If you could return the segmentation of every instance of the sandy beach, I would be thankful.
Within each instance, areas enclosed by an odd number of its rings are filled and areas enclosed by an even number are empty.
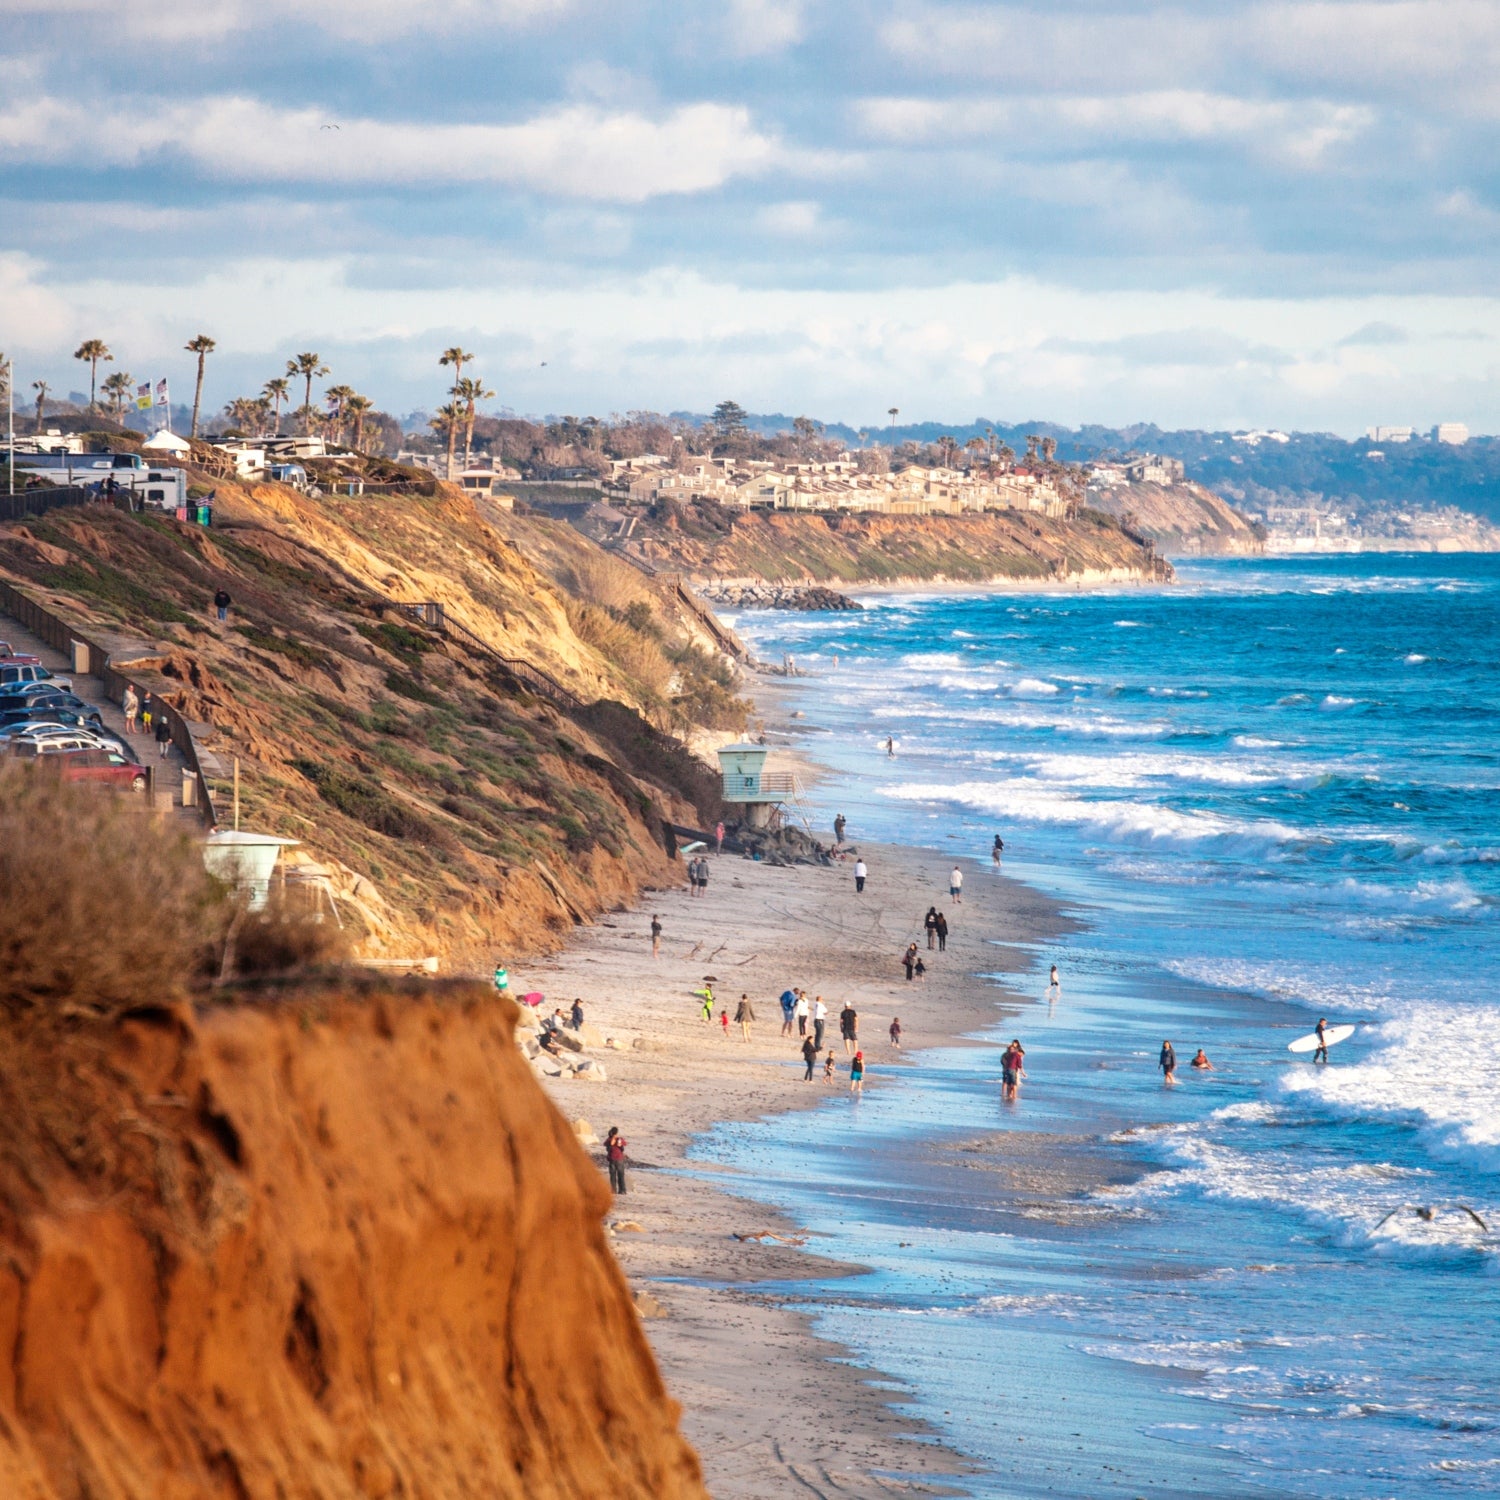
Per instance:
[[[949,858],[938,852],[858,844],[871,869],[867,890],[856,895],[851,861],[834,867],[773,867],[726,855],[715,860],[706,898],[691,898],[685,889],[654,893],[651,905],[583,927],[564,953],[517,970],[512,983],[545,992],[548,1007],[581,998],[608,1081],[547,1080],[549,1090],[569,1119],[586,1119],[599,1136],[616,1124],[630,1141],[630,1190],[615,1212],[617,1254],[651,1312],[647,1329],[716,1496],[729,1500],[782,1496],[802,1488],[818,1494],[950,1493],[966,1467],[872,1381],[890,1374],[853,1367],[842,1349],[812,1335],[807,1316],[785,1305],[802,1281],[858,1271],[777,1242],[734,1238],[765,1231],[795,1239],[798,1227],[685,1171],[690,1142],[715,1123],[810,1107],[835,1094],[849,1103],[848,1058],[838,1038],[837,1015],[847,1000],[855,1005],[871,1093],[922,1049],[953,1044],[1027,1001],[996,976],[1025,975],[1024,993],[1041,992],[1024,944],[1053,937],[1071,925],[1059,908],[1028,887],[967,860],[963,903],[948,900]],[[782,1038],[779,993],[791,984],[824,998],[839,1066],[835,1083],[804,1082],[799,1037]],[[731,1019],[743,992],[756,1010],[751,1039],[702,1021],[695,992],[709,973]],[[932,904],[947,912],[952,928],[945,953],[928,953],[920,922]],[[899,957],[912,940],[930,966],[926,980],[908,983]],[[648,928],[654,910],[664,925],[661,957],[653,963]],[[887,1027],[899,1014],[905,1050],[892,1050]]]

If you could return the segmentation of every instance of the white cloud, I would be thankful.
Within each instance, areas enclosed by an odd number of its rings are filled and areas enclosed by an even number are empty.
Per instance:
[[[757,222],[764,231],[772,236],[797,239],[816,235],[825,227],[819,204],[809,201],[787,201],[766,205],[757,212]]]
[[[91,27],[149,42],[159,48],[218,39],[255,28],[279,28],[284,34],[289,22],[332,33],[345,41],[375,43],[403,33],[512,29],[559,16],[571,9],[575,0],[447,0],[441,5],[419,5],[407,0],[325,0],[313,7],[300,0],[156,0],[150,5],[122,4],[117,0],[0,0],[0,17],[85,18]]]
[[[1137,144],[1233,143],[1306,165],[1316,165],[1331,149],[1349,143],[1375,123],[1375,113],[1367,107],[1324,102],[1250,99],[1203,91],[1172,89],[1114,95],[1025,95],[1017,97],[870,98],[854,103],[855,125],[875,139],[905,146],[992,139],[1017,148],[1049,150]]]
[[[516,124],[454,125],[380,121],[337,116],[317,108],[281,110],[246,96],[118,105],[113,107],[33,95],[0,112],[0,162],[140,166],[161,158],[183,157],[211,176],[246,182],[396,185],[404,183],[509,185],[553,196],[633,203],[661,195],[709,191],[736,177],[792,162],[776,141],[756,129],[746,109],[708,102],[683,106],[659,117],[586,105],[565,106]]]
[[[730,0],[727,16],[731,40],[739,51],[749,56],[779,52],[801,40],[805,21],[803,0]]]
[[[0,289],[24,306],[51,308],[14,338],[23,368],[66,380],[73,341],[104,336],[129,368],[188,375],[183,340],[201,327],[219,339],[211,402],[255,386],[295,348],[319,348],[337,372],[389,408],[404,409],[436,395],[435,351],[458,338],[479,354],[483,373],[507,405],[522,412],[613,410],[629,406],[704,409],[728,395],[758,410],[805,410],[820,418],[876,422],[893,403],[917,420],[1046,413],[1055,420],[1230,427],[1274,425],[1360,431],[1373,409],[1401,409],[1419,424],[1451,417],[1492,428],[1497,382],[1490,341],[1467,346],[1419,333],[1397,350],[1338,345],[1374,321],[1420,330],[1467,326],[1500,337],[1500,298],[1373,297],[1307,301],[1295,297],[1231,298],[1205,293],[1089,293],[1030,278],[829,292],[740,286],[679,271],[563,278],[535,268],[493,266],[475,277],[425,275],[417,286],[354,274],[367,269],[339,260],[223,262],[198,282],[98,280],[51,284],[34,265],[0,262]]]

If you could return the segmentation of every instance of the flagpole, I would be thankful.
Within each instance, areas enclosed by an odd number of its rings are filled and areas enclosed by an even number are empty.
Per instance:
[[[7,430],[8,452],[8,495],[14,496],[14,374],[13,357],[7,357]]]

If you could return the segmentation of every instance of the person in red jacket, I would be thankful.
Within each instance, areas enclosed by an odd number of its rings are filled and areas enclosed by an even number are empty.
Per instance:
[[[624,1163],[628,1144],[615,1126],[610,1126],[604,1144],[612,1192],[618,1195],[624,1195],[627,1191]]]

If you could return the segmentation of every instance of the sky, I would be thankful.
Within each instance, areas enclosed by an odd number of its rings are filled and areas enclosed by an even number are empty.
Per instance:
[[[441,8],[394,0],[176,0],[0,0],[0,348],[15,356],[18,400],[42,377],[60,394],[88,387],[72,348],[98,336],[136,379],[170,377],[177,401],[192,393],[188,338],[210,334],[206,406],[256,392],[297,351],[319,351],[333,374],[395,412],[440,404],[448,377],[436,357],[454,342],[473,352],[497,410],[603,416],[635,409],[708,411],[718,400],[878,428],[896,406],[903,421],[997,420],[1359,432],[1369,424],[1460,422],[1494,433],[1499,385],[1500,5],[1491,0],[1204,0],[1178,7],[1095,0],[1022,5],[893,0],[448,0]]]

